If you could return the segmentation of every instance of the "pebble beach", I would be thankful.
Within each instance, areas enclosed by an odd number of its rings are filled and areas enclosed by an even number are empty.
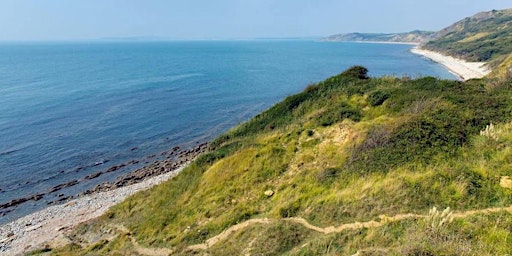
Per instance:
[[[135,184],[118,188],[108,191],[96,193],[78,198],[61,205],[55,205],[0,226],[0,255],[18,255],[35,250],[44,248],[47,245],[65,245],[67,241],[65,234],[72,229],[82,223],[100,216],[106,212],[110,207],[121,202],[128,197],[140,191],[148,189],[165,181],[177,175],[184,167],[184,166],[171,172],[156,176]]]
[[[485,76],[491,72],[486,66],[486,62],[469,62],[449,56],[437,52],[421,49],[416,47],[411,50],[411,52],[416,54],[421,55],[433,61],[442,65],[455,74],[462,80],[467,80],[477,78],[481,78]]]

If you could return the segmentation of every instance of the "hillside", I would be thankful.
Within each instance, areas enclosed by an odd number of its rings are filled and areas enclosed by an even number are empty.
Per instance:
[[[488,12],[482,12],[457,22],[433,35],[434,39],[426,43],[423,48],[439,52],[470,61],[479,62],[489,62],[490,66],[500,73],[502,77],[508,73],[512,74],[512,70],[506,70],[512,67],[510,64],[512,49],[512,9],[496,10]]]
[[[422,43],[427,41],[436,33],[425,31],[413,31],[405,33],[356,33],[338,34],[327,37],[323,39],[323,41],[340,42],[378,42],[389,42],[412,43]]]
[[[487,62],[490,68],[494,72],[489,76],[506,80],[512,77],[512,9],[506,9],[479,13],[474,16],[463,19],[437,32],[427,32],[418,30],[406,33],[390,33],[386,34],[368,33],[358,33],[338,34],[327,37],[322,40],[326,41],[343,42],[343,41],[372,42],[390,42],[413,43],[421,44],[421,48],[428,50],[442,53],[457,58],[472,62]]]
[[[58,248],[49,247],[36,253],[63,255],[168,255],[318,255],[497,255],[506,255],[512,247],[512,89],[510,82],[489,86],[482,80],[471,80],[466,82],[439,80],[429,77],[417,79],[387,77],[370,79],[364,67],[354,67],[336,76],[307,87],[303,92],[293,95],[213,141],[210,150],[198,158],[177,177],[148,191],[137,194],[113,208],[103,217],[81,226],[68,236],[68,245]]]

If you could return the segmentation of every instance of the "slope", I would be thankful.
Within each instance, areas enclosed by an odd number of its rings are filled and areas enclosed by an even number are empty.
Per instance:
[[[356,33],[338,34],[329,36],[323,39],[323,41],[340,42],[352,42],[356,41],[361,42],[389,42],[412,43],[422,43],[428,41],[436,32],[422,31],[417,30],[413,31],[404,33]]]
[[[490,62],[490,66],[503,74],[503,70],[500,64],[507,64],[507,68],[511,67],[504,61],[509,57],[512,52],[512,9],[496,10],[488,12],[482,12],[457,22],[450,26],[440,31],[433,36],[434,40],[427,42],[423,47],[427,49],[444,53],[448,55],[475,62]]]
[[[494,255],[506,253],[512,246],[512,215],[508,209],[512,203],[512,190],[508,183],[512,174],[512,86],[511,82],[488,86],[481,79],[465,82],[438,80],[430,77],[412,80],[407,78],[368,78],[366,68],[354,67],[341,74],[309,87],[301,93],[292,96],[215,140],[210,151],[197,159],[177,177],[151,190],[140,193],[111,209],[108,214],[75,230],[69,237],[72,243],[64,248],[51,248],[49,253],[60,255],[124,255],[155,251],[182,255],[201,253],[216,255],[306,255],[324,253],[333,255],[346,254],[407,254],[411,255],[464,254]],[[448,207],[459,213],[469,211],[475,214],[461,215],[453,220],[448,215],[431,209],[435,206],[442,208]],[[336,232],[321,232],[327,226],[339,226],[352,223],[358,227],[341,229]],[[383,222],[373,226],[357,226],[356,223]],[[393,219],[385,216],[410,215],[414,217]],[[209,247],[208,242],[220,235],[225,234]],[[242,228],[234,228],[245,222],[253,223]],[[123,227],[124,233],[113,227]],[[204,243],[208,246],[193,247]],[[486,208],[498,208],[492,212]]]

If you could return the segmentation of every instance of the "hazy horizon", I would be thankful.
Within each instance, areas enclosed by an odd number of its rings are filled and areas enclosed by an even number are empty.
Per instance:
[[[145,1],[129,0],[79,0],[75,1],[53,0],[40,1],[36,0],[3,0],[0,4],[0,41],[70,41],[93,40],[235,40],[301,38],[318,38],[340,33],[360,32],[367,33],[395,33],[416,30],[437,31],[459,20],[482,11],[511,8],[512,4],[502,0],[477,1],[451,0],[412,1],[408,0],[398,0],[382,2],[373,0],[350,0],[346,1],[326,0],[280,0],[228,0],[206,1],[197,0],[181,1],[149,0]]]

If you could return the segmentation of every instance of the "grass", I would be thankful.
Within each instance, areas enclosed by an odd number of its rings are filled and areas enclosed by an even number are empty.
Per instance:
[[[511,70],[512,66],[510,62],[510,54],[512,51],[512,12],[510,8],[506,10],[494,11],[487,13],[488,18],[484,19],[472,17],[464,19],[448,29],[443,36],[434,40],[428,42],[424,47],[428,49],[440,52],[470,61],[481,62],[488,62],[488,66],[493,70],[491,77],[499,80],[506,81],[510,79],[512,74]]]
[[[56,250],[54,254],[125,254],[130,252],[131,242],[123,235],[105,240],[90,239],[106,232],[104,228],[113,224],[126,226],[141,246],[173,248],[177,254],[187,254],[189,245],[202,243],[233,225],[254,218],[278,219],[299,216],[318,226],[324,227],[346,223],[378,219],[383,214],[390,216],[401,213],[427,214],[433,206],[446,207],[459,211],[512,205],[512,191],[499,186],[500,176],[512,176],[512,92],[510,82],[488,86],[482,79],[463,82],[423,78],[413,80],[406,78],[368,78],[364,67],[355,67],[341,74],[309,87],[216,139],[209,152],[201,156],[175,178],[150,190],[134,195],[94,222],[83,225],[73,236],[77,246]],[[244,253],[271,255],[353,254],[358,251],[363,255],[448,255],[470,249],[483,255],[500,254],[512,246],[510,231],[511,216],[507,212],[454,220],[441,231],[432,233],[422,221],[406,220],[373,229],[362,229],[327,235],[316,233],[296,224],[279,221],[267,225],[259,224],[232,234],[232,238],[219,243],[209,250],[212,255],[237,255]],[[479,134],[492,122],[498,132],[491,138]],[[264,195],[267,190],[275,192],[272,196]]]

